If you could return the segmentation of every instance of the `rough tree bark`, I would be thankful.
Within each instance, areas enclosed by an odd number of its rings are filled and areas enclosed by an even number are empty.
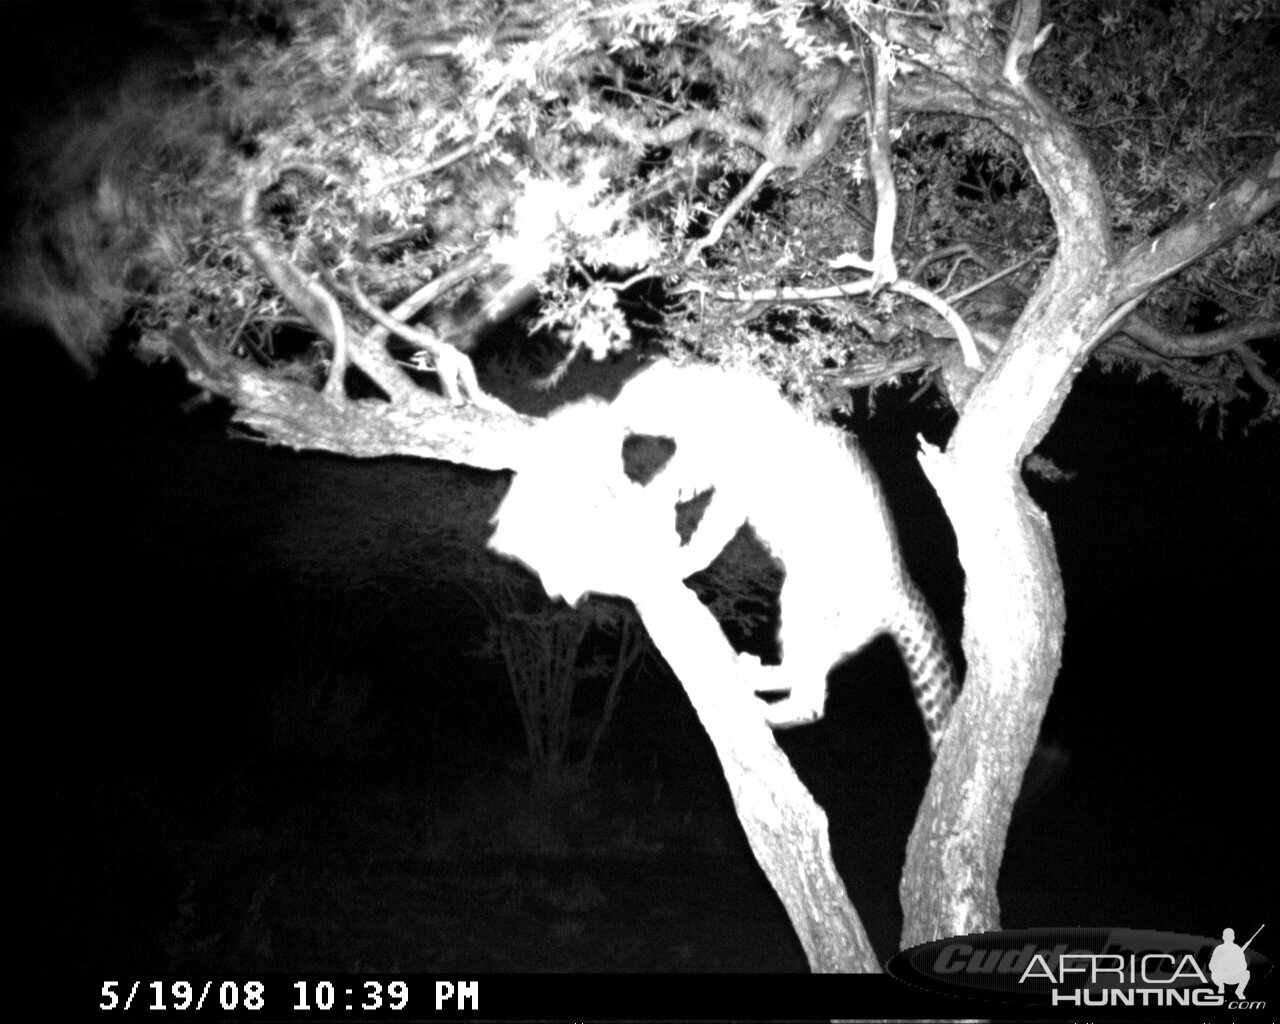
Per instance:
[[[760,712],[758,701],[744,681],[739,680],[733,651],[726,643],[720,625],[690,590],[681,588],[633,590],[631,596],[651,636],[681,682],[717,751],[739,819],[753,852],[782,903],[814,972],[879,972],[879,962],[832,860],[827,816],[801,782]]]
[[[899,37],[918,54],[924,75],[910,80],[900,98],[906,108],[950,111],[990,120],[1019,143],[1050,204],[1058,234],[1058,251],[1011,335],[970,396],[945,454],[927,450],[921,459],[956,531],[966,582],[964,647],[969,667],[965,685],[911,836],[901,886],[905,947],[937,938],[1000,928],[996,889],[1011,812],[1059,669],[1065,621],[1062,581],[1049,523],[1020,480],[1019,467],[1047,432],[1090,353],[1156,284],[1257,221],[1280,200],[1280,154],[1263,162],[1206,210],[1119,258],[1114,254],[1105,199],[1087,151],[1066,119],[1025,80],[1025,65],[1039,36],[1038,3],[1022,2],[1004,61],[988,46],[935,46],[907,25]],[[956,20],[946,38],[965,42],[970,28]]]

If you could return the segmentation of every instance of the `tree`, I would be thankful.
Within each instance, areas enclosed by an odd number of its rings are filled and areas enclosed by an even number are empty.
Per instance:
[[[547,607],[545,596],[510,569],[502,572],[477,570],[477,581],[468,587],[477,605],[483,609],[488,625],[488,644],[504,662],[520,715],[535,785],[550,789],[570,789],[582,783],[589,773],[619,697],[621,683],[643,652],[644,634],[631,610],[615,603],[593,602],[582,608]],[[574,714],[578,682],[608,677],[602,709],[595,715]],[[584,742],[577,741],[572,728],[577,721],[591,726]]]
[[[1019,475],[1089,358],[1164,374],[1204,414],[1246,416],[1255,428],[1280,413],[1274,363],[1254,343],[1278,334],[1276,274],[1280,152],[1274,152],[1276,85],[1261,72],[1277,23],[1265,3],[1108,6],[976,3],[671,3],[643,5],[520,4],[495,20],[485,4],[253,7],[252,31],[228,32],[216,61],[199,64],[156,119],[145,81],[103,123],[99,153],[61,203],[24,223],[25,251],[57,254],[24,263],[14,304],[51,325],[87,365],[125,308],[137,323],[139,355],[177,359],[194,385],[233,404],[237,421],[272,443],[366,456],[396,453],[520,471],[520,435],[532,424],[482,390],[466,352],[490,326],[522,312],[543,344],[562,344],[552,378],[580,351],[597,357],[638,341],[766,372],[799,401],[824,412],[847,402],[847,391],[924,373],[961,415],[946,448],[921,457],[955,527],[967,580],[964,645],[969,674],[909,847],[903,879],[904,944],[999,927],[995,886],[1014,799],[1060,664],[1065,606],[1051,533]],[[830,860],[825,821],[746,698],[727,697],[734,664],[714,622],[689,592],[657,589],[616,561],[619,534],[566,507],[616,592],[631,598],[714,739],[752,846],[782,898],[815,969],[874,969],[875,959]],[[1122,58],[1138,49],[1150,56],[1139,69]]]

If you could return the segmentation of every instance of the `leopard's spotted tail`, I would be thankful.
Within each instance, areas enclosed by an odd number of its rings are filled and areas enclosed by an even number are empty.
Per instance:
[[[924,597],[904,574],[900,579],[902,587],[901,597],[886,623],[886,627],[893,636],[907,666],[914,695],[924,721],[932,756],[936,755],[945,732],[948,716],[958,691],[953,667],[938,623]]]

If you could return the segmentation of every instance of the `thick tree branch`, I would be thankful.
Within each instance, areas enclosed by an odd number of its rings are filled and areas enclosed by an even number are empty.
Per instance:
[[[313,175],[323,175],[321,168],[288,164],[264,174],[246,188],[241,201],[241,225],[246,247],[268,278],[315,331],[333,345],[332,367],[324,391],[332,400],[344,397],[342,384],[348,360],[398,403],[419,401],[421,389],[407,379],[385,348],[392,332],[408,338],[406,320],[450,290],[461,285],[487,270],[492,263],[487,254],[478,254],[462,261],[412,293],[386,314],[358,290],[344,289],[346,295],[376,324],[362,339],[351,336],[333,293],[337,286],[326,269],[320,272],[328,287],[304,274],[273,246],[257,222],[260,193],[285,170],[300,170]],[[505,408],[480,389],[469,359],[463,352],[420,330],[410,339],[432,353],[443,391],[451,402],[460,402],[464,396],[495,412]],[[430,164],[384,186],[437,171],[472,153],[480,141],[475,139]],[[504,301],[511,302],[507,292],[525,293],[526,282],[511,282],[503,292]]]
[[[264,272],[285,298],[332,347],[331,369],[323,390],[329,398],[337,400],[343,397],[343,383],[346,367],[346,344],[347,328],[338,303],[329,291],[316,281],[310,279],[274,248],[258,224],[259,195],[282,171],[297,170],[318,174],[323,173],[309,166],[287,165],[271,171],[246,187],[241,199],[240,217],[245,246]]]
[[[955,333],[966,365],[973,371],[981,370],[983,364],[972,333],[964,321],[948,301],[912,281],[903,279],[895,282],[890,286],[890,290],[904,294],[931,308],[945,320]]]
[[[913,355],[889,360],[878,360],[863,367],[842,367],[838,370],[826,371],[822,373],[823,378],[836,386],[853,389],[875,386],[895,379],[905,374],[932,369],[936,364],[936,356],[923,351]]]
[[[912,836],[903,877],[904,944],[998,927],[997,879],[1013,803],[1060,665],[1065,609],[1051,530],[1018,477],[1018,466],[1052,423],[1089,351],[1089,333],[1115,308],[1111,295],[1098,295],[1097,274],[1110,263],[1111,245],[1105,199],[1087,152],[1063,117],[1021,76],[1004,77],[1004,50],[987,34],[991,5],[956,3],[948,9],[948,31],[938,34],[910,19],[892,19],[891,37],[909,48],[899,59],[913,66],[895,94],[900,109],[944,111],[990,120],[1019,143],[1048,200],[1059,234],[1058,250],[1014,330],[971,392],[947,451],[921,459],[954,525],[967,581],[964,642],[969,672]]]
[[[1052,26],[1039,27],[1040,17],[1040,0],[1017,0],[1003,67],[1003,77],[1012,84],[1020,85],[1025,81],[1033,54],[1043,45]]]
[[[1280,338],[1280,320],[1262,320],[1227,326],[1213,331],[1197,334],[1177,334],[1163,330],[1136,314],[1131,314],[1118,325],[1117,332],[1127,335],[1149,350],[1167,358],[1201,358],[1242,348],[1249,341],[1271,338]]]
[[[677,292],[696,293],[718,301],[753,304],[768,303],[806,303],[852,297],[870,293],[873,283],[870,277],[862,280],[843,284],[811,288],[787,286],[747,290],[739,289],[717,289],[695,282],[682,286]]]
[[[599,128],[620,141],[635,147],[667,147],[689,140],[697,131],[712,132],[732,143],[740,144],[763,154],[766,147],[764,132],[740,123],[726,114],[716,111],[696,111],[679,116],[662,126],[652,128],[629,123],[614,116],[604,116],[599,123]]]
[[[444,342],[433,332],[408,325],[385,312],[367,297],[353,279],[345,290],[357,307],[381,328],[394,333],[422,349],[431,356],[442,391],[452,405],[461,405],[468,398],[477,405],[494,412],[510,411],[503,403],[485,393],[479,384],[470,358],[455,347]]]
[[[1154,238],[1137,244],[1118,258],[1110,269],[1109,284],[1118,304],[1147,295],[1155,286],[1255,224],[1280,204],[1280,150],[1256,163],[1217,198]]]
[[[410,402],[352,401],[334,402],[305,383],[262,370],[199,339],[190,328],[183,327],[171,335],[174,352],[182,362],[191,383],[229,401],[235,410],[231,421],[250,428],[271,443],[299,450],[321,450],[360,458],[399,455],[438,459],[495,471],[514,467],[513,447],[534,420],[508,411],[491,412],[473,405],[454,406],[430,392],[410,384],[413,394]]]
[[[260,194],[279,175],[281,168],[274,167],[246,187],[241,199],[240,216],[244,244],[266,276],[320,336],[330,342],[334,354],[331,372],[325,386],[325,394],[332,400],[342,400],[345,365],[348,360],[394,400],[407,400],[417,391],[380,346],[365,341],[348,345],[349,332],[337,302],[331,293],[318,282],[309,278],[274,247],[262,230],[258,220]],[[318,169],[305,166],[288,165],[283,169],[298,169],[314,174],[324,173]]]

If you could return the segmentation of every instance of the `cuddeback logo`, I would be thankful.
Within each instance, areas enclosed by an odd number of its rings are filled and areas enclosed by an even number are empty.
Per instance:
[[[937,993],[1038,1006],[1087,1007],[1220,1007],[1233,1010],[1263,1010],[1266,999],[1246,999],[1245,991],[1271,971],[1271,961],[1251,946],[1262,927],[1240,946],[1231,927],[1224,929],[1221,940],[1180,933],[1123,929],[1051,929],[995,932],[944,939],[908,949],[892,958],[886,966],[893,978]]]

